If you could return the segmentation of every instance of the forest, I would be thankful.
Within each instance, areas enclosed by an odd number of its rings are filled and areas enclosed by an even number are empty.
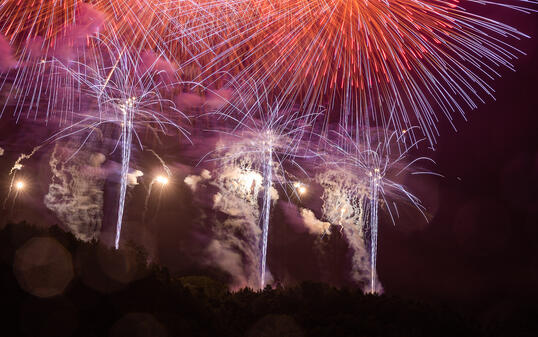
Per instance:
[[[122,250],[115,250],[98,244],[79,241],[58,227],[40,228],[24,223],[6,225],[0,232],[0,249],[2,290],[3,322],[4,336],[153,336],[427,336],[537,336],[536,307],[517,312],[505,320],[485,323],[459,313],[446,305],[427,303],[386,294],[364,294],[360,289],[338,288],[323,283],[305,282],[299,284],[267,286],[262,292],[246,288],[231,293],[223,281],[204,275],[171,275],[168,270],[150,261],[144,250],[132,244]]]

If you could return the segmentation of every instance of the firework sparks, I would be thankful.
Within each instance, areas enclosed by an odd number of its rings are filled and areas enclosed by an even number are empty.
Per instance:
[[[165,134],[170,127],[187,137],[187,132],[174,120],[186,117],[176,108],[171,98],[165,98],[165,94],[171,95],[171,88],[175,85],[181,85],[177,82],[169,83],[163,81],[158,75],[158,70],[154,69],[152,65],[144,67],[141,71],[142,55],[140,50],[128,48],[119,41],[114,39],[96,39],[95,62],[87,64],[79,64],[75,67],[64,66],[65,71],[71,75],[84,88],[84,92],[97,107],[97,114],[77,114],[81,119],[53,136],[52,139],[57,140],[83,132],[88,132],[86,139],[97,129],[106,124],[118,125],[120,131],[116,146],[121,148],[120,194],[118,203],[117,226],[115,242],[115,247],[118,249],[123,218],[133,144],[135,138],[142,150],[143,146],[135,129],[145,127]]]
[[[233,132],[224,134],[232,137],[231,145],[226,144],[217,149],[214,153],[223,153],[217,159],[226,167],[243,167],[242,179],[248,180],[243,185],[251,190],[251,194],[256,198],[258,189],[262,191],[262,208],[259,221],[262,229],[260,273],[260,288],[264,287],[266,283],[266,265],[268,238],[271,207],[271,201],[277,193],[273,186],[275,181],[282,185],[286,183],[289,172],[285,169],[286,165],[296,168],[303,172],[298,160],[313,156],[306,149],[304,137],[316,116],[281,108],[281,103],[270,104],[265,90],[263,94],[253,97],[249,95],[239,95],[238,101],[231,105],[231,110],[224,113],[225,117],[235,120],[236,109],[244,108],[242,111],[244,115]],[[249,179],[253,175],[262,179]],[[250,181],[252,181],[252,186],[248,187]]]
[[[21,0],[8,0],[0,2],[0,91],[5,100],[0,117],[10,111],[17,121],[25,117],[42,121],[47,129],[55,122],[60,130],[29,154],[20,155],[10,172],[11,180],[4,206],[14,189],[13,205],[28,183],[16,177],[23,163],[48,142],[69,138],[76,146],[68,161],[97,133],[115,140],[110,153],[120,161],[115,247],[119,247],[129,181],[143,174],[133,170],[136,145],[143,150],[141,128],[159,136],[171,131],[188,139],[188,133],[178,122],[187,118],[176,106],[190,108],[222,123],[206,123],[223,137],[209,160],[220,163],[213,182],[221,191],[214,196],[214,208],[234,216],[244,211],[242,226],[247,227],[245,243],[236,237],[233,246],[241,247],[260,276],[246,274],[244,278],[262,288],[268,283],[267,253],[272,204],[281,190],[300,198],[316,192],[297,178],[308,173],[301,161],[319,157],[319,147],[326,151],[324,171],[316,176],[323,189],[323,212],[328,221],[340,227],[354,252],[352,276],[362,284],[369,283],[371,292],[382,291],[376,275],[379,214],[384,209],[394,221],[398,213],[394,199],[405,200],[422,211],[421,202],[393,177],[406,173],[419,158],[406,163],[409,149],[424,139],[433,147],[438,136],[439,113],[452,121],[454,112],[465,116],[466,110],[494,92],[490,84],[500,68],[514,69],[512,63],[521,52],[509,42],[527,36],[512,27],[473,12],[474,4],[495,6],[526,13],[534,12],[537,1],[442,0],[279,0],[203,1],[94,0],[89,4],[81,0],[30,0],[21,6]],[[173,187],[170,169],[154,151],[150,150],[162,164],[160,175],[152,176],[145,201],[144,220],[154,183],[163,189]],[[315,233],[328,232],[328,223],[319,221],[311,210],[301,209],[301,216],[317,223]],[[337,121],[343,131],[333,137],[330,121]],[[195,191],[198,181],[191,175],[185,179]],[[218,235],[229,237],[233,231],[225,227]],[[213,179],[209,171],[200,181]],[[324,145],[314,144],[320,138],[326,139]],[[250,252],[246,246],[253,243],[257,246]]]
[[[489,80],[499,76],[498,67],[513,69],[512,63],[522,52],[507,43],[527,36],[512,27],[479,14],[465,6],[476,4],[502,7],[505,11],[534,12],[537,1],[492,2],[479,0],[461,1],[373,0],[330,0],[326,1],[280,0],[271,2],[251,1],[243,8],[238,4],[235,8],[245,19],[230,22],[229,16],[224,16],[233,27],[221,36],[227,49],[210,49],[217,55],[207,67],[207,77],[217,72],[234,75],[240,79],[248,78],[298,103],[303,111],[312,111],[323,105],[331,115],[335,113],[344,127],[386,127],[396,130],[408,129],[422,132],[433,146],[438,135],[437,125],[440,111],[451,121],[455,112],[464,115],[467,108],[474,108],[483,95],[494,96]],[[207,9],[213,13],[222,9]],[[415,139],[421,138],[421,134],[413,135]]]
[[[305,195],[307,193],[307,189],[306,185],[300,182],[295,182],[293,185],[294,189],[295,188],[298,195],[301,196]]]
[[[370,130],[364,130],[358,137],[353,137],[344,130],[337,137],[337,141],[328,141],[329,148],[328,171],[318,175],[318,180],[324,188],[323,201],[324,213],[331,222],[340,226],[354,250],[354,268],[353,273],[354,279],[364,284],[365,278],[365,240],[368,233],[370,240],[370,250],[369,283],[371,292],[381,292],[381,286],[377,280],[376,272],[379,216],[379,208],[381,203],[394,223],[398,211],[394,200],[403,200],[409,202],[422,212],[423,208],[419,200],[394,178],[410,171],[412,165],[421,160],[431,161],[431,159],[420,157],[406,164],[407,152],[417,143],[405,144],[402,133],[388,133],[383,130],[377,132]],[[424,173],[435,174],[431,172],[413,171],[414,174]]]
[[[37,152],[41,149],[43,145],[40,145],[33,148],[29,154],[21,154],[15,162],[10,170],[9,174],[11,177],[11,179],[9,187],[8,192],[4,200],[3,207],[5,210],[7,201],[9,198],[12,191],[13,187],[15,187],[17,192],[23,188],[24,188],[24,181],[16,181],[17,172],[21,170],[23,167],[22,161],[29,159]],[[22,185],[19,187],[17,184],[20,182]]]
[[[15,188],[20,191],[20,190],[24,189],[25,185],[23,181],[17,181],[15,184]]]
[[[158,205],[160,205],[160,201],[162,193],[162,189],[171,182],[169,176],[159,175],[152,179],[152,180],[149,185],[144,204],[144,209],[142,217],[143,222],[145,221],[146,215],[148,208],[150,196],[152,192],[153,188],[153,185],[156,183],[160,185],[161,187],[161,194],[159,194],[159,201]]]
[[[155,180],[157,181],[155,182],[157,182],[163,186],[167,185],[169,183],[169,179],[167,177],[163,176],[157,176]]]

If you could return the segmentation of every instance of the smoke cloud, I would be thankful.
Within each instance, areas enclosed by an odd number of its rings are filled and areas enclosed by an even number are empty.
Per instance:
[[[321,221],[317,219],[314,213],[310,210],[305,208],[301,208],[301,215],[304,223],[310,234],[314,234],[318,235],[327,234],[329,231],[330,223]]]
[[[365,203],[368,199],[367,193],[364,186],[364,182],[354,176],[338,171],[329,171],[322,174],[318,175],[317,179],[324,190],[322,197],[323,203],[322,209],[325,216],[332,224],[338,226],[348,243],[352,258],[352,267],[350,275],[353,280],[360,284],[364,291],[370,291],[369,283],[371,272],[370,254],[367,249],[365,237],[366,232],[365,229],[367,218]],[[378,283],[376,291],[381,292],[381,285]]]
[[[65,31],[60,34],[64,35],[56,41],[53,51],[53,56],[62,61],[70,61],[76,57],[75,49],[84,47],[87,37],[98,33],[105,22],[105,14],[99,11],[89,4],[81,3],[78,8],[76,15],[75,22],[65,28]],[[35,42],[39,43],[39,39]]]
[[[0,35],[0,72],[4,72],[8,70],[16,65],[16,61],[13,55],[13,53],[12,49],[10,45],[2,35]]]
[[[174,76],[178,68],[175,64],[161,56],[152,51],[144,51],[141,55],[141,60],[138,71],[141,75],[147,72],[152,72],[156,73],[160,76],[161,80],[167,83],[173,82]]]
[[[181,109],[190,109],[199,108],[203,105],[204,101],[204,100],[200,95],[193,93],[183,92],[185,93],[180,93],[176,98],[176,102]]]
[[[214,265],[228,273],[232,279],[230,286],[233,290],[245,287],[258,288],[260,284],[261,253],[260,252],[262,231],[259,222],[260,211],[258,204],[258,193],[262,187],[263,179],[258,172],[243,170],[237,167],[226,167],[211,175],[206,169],[199,175],[190,175],[185,178],[185,182],[194,193],[214,193],[207,206],[216,212],[214,221],[212,221],[212,239],[205,251],[207,258],[207,263]],[[270,283],[271,279],[270,272],[266,272],[266,278]]]
[[[62,147],[57,143],[49,161],[52,174],[52,180],[49,186],[49,190],[44,199],[45,206],[57,215],[58,219],[79,239],[85,241],[90,241],[98,238],[102,224],[103,212],[103,196],[104,176],[101,166],[105,160],[105,156],[100,153],[90,153],[79,151],[76,156],[67,161],[73,151],[71,146]]]
[[[133,187],[139,184],[138,182],[138,178],[143,176],[143,172],[139,170],[135,170],[127,174],[127,183],[129,187]]]
[[[184,181],[191,189],[194,192],[196,192],[198,184],[203,181],[211,179],[211,175],[209,171],[204,169],[200,175],[201,176],[195,175],[190,175],[185,178]]]
[[[217,89],[219,90],[209,92],[206,98],[205,105],[208,110],[217,110],[222,108],[228,104],[232,98],[233,93],[233,89]]]
[[[320,220],[315,216],[314,212],[308,209],[304,208],[299,208],[295,205],[289,202],[280,202],[279,205],[286,217],[286,221],[291,225],[296,232],[300,233],[307,232],[313,235],[319,235],[330,234],[330,228],[331,224],[328,222],[324,222]]]

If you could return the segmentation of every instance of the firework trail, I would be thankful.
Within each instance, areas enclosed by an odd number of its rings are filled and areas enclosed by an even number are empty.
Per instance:
[[[160,133],[166,133],[169,128],[174,129],[182,135],[187,136],[186,130],[174,121],[186,117],[175,106],[173,99],[173,88],[181,83],[164,81],[160,75],[163,71],[155,68],[157,60],[149,65],[143,62],[143,50],[130,48],[117,39],[95,38],[94,57],[94,62],[78,63],[71,65],[62,65],[64,71],[74,78],[76,82],[80,84],[82,93],[87,97],[86,104],[93,104],[89,108],[97,109],[96,113],[85,114],[81,113],[73,114],[79,119],[50,138],[56,140],[84,132],[89,133],[81,143],[81,147],[95,130],[107,124],[119,125],[120,133],[115,148],[120,147],[121,153],[120,192],[118,206],[115,247],[119,248],[119,243],[128,182],[132,148],[135,138],[139,146],[143,149],[141,138],[135,129],[145,127]]]
[[[83,133],[81,148],[98,128],[112,123],[120,151],[121,163],[115,246],[119,244],[134,142],[143,147],[138,132],[142,127],[161,134],[172,128],[185,137],[188,133],[175,120],[185,116],[175,107],[178,91],[190,87],[199,98],[237,83],[234,101],[220,95],[212,116],[223,122],[219,127],[233,126],[221,132],[224,145],[215,151],[217,161],[224,167],[219,184],[251,202],[256,214],[261,228],[260,287],[265,286],[267,248],[272,199],[279,197],[273,182],[284,185],[294,169],[306,174],[299,162],[315,156],[308,129],[322,110],[326,118],[320,134],[329,136],[329,119],[338,121],[345,131],[325,144],[331,155],[326,158],[327,172],[318,176],[325,188],[324,211],[330,221],[340,225],[362,261],[369,234],[371,292],[381,288],[376,279],[378,216],[380,208],[387,210],[392,218],[397,209],[392,199],[403,197],[420,209],[419,200],[391,178],[395,171],[407,172],[409,167],[403,164],[410,148],[424,136],[433,147],[438,133],[439,111],[452,121],[454,111],[463,115],[467,107],[474,108],[483,95],[494,95],[489,81],[498,76],[498,68],[513,69],[512,63],[521,52],[508,43],[527,36],[514,28],[473,12],[473,5],[489,5],[526,13],[534,12],[537,1],[520,0],[493,2],[478,0],[459,1],[417,0],[279,0],[273,1],[251,0],[223,1],[199,0],[174,2],[154,0],[96,0],[88,4],[80,0],[29,0],[21,6],[22,1],[6,0],[0,3],[0,87],[8,95],[0,116],[10,109],[17,120],[24,117],[57,122],[61,130],[47,141],[54,141]],[[15,183],[15,172],[21,169],[19,158],[13,167],[8,198]],[[150,183],[146,203],[157,178]],[[362,277],[365,271],[357,267],[356,274]],[[369,128],[384,129],[374,135]],[[256,207],[259,196],[261,200],[261,213]]]
[[[77,87],[72,79],[60,70],[56,62],[51,62],[55,58],[67,63],[83,55],[88,46],[86,38],[98,34],[104,23],[104,14],[97,10],[93,6],[77,1],[33,1],[21,6],[19,1],[4,1],[0,7],[0,35],[5,35],[18,59],[0,83],[0,88],[7,90],[9,99],[5,103],[0,115],[6,111],[8,104],[14,105],[13,114],[18,120],[25,114],[27,118],[41,119],[48,121],[52,114],[58,115],[59,123],[67,123],[68,113],[81,103],[77,94]]]
[[[251,177],[260,177],[261,181],[255,178],[248,179],[246,188],[255,196],[262,190],[262,208],[259,220],[262,231],[260,271],[260,288],[264,287],[266,283],[266,265],[268,238],[271,207],[271,200],[278,198],[278,193],[272,184],[276,181],[281,185],[285,185],[292,169],[296,169],[305,174],[299,162],[300,160],[314,157],[313,153],[308,150],[308,143],[304,140],[317,115],[311,114],[302,114],[299,110],[294,110],[277,100],[273,104],[265,89],[253,97],[248,93],[260,91],[253,87],[246,95],[237,91],[237,99],[232,101],[228,108],[216,113],[236,125],[231,131],[222,132],[228,139],[213,152],[217,157],[210,160],[215,160],[225,167],[236,167]]]
[[[32,151],[28,154],[21,154],[15,162],[10,170],[9,174],[11,177],[8,192],[4,200],[3,207],[5,210],[7,201],[14,187],[16,188],[17,196],[20,189],[24,188],[24,183],[21,181],[16,182],[15,180],[17,172],[23,168],[22,162],[32,157],[36,152],[40,150],[43,145],[35,146]]]
[[[433,161],[429,158],[421,157],[408,162],[409,149],[416,147],[417,142],[406,142],[407,132],[388,132],[384,130],[363,130],[358,137],[353,136],[342,128],[333,141],[326,139],[328,146],[327,171],[318,175],[317,179],[325,189],[322,198],[324,202],[323,209],[326,216],[332,223],[340,225],[354,251],[353,279],[364,284],[365,278],[365,241],[369,234],[370,252],[369,280],[371,292],[381,292],[381,286],[377,280],[376,270],[379,215],[379,208],[382,204],[393,222],[398,214],[396,200],[405,201],[415,207],[425,216],[420,200],[395,179],[404,174],[436,174],[431,172],[411,170],[418,161]]]
[[[161,175],[159,175],[151,180],[145,200],[144,205],[144,209],[142,217],[142,220],[144,223],[149,204],[149,200],[153,187],[154,184],[157,183],[161,185],[161,188],[159,196],[159,201],[157,211],[157,213],[159,208],[163,189],[169,182],[169,178]]]
[[[159,202],[161,197],[163,188],[170,182],[171,175],[172,177],[171,171],[164,161],[155,151],[151,149],[147,149],[147,151],[151,152],[157,159],[160,162],[161,166],[165,172],[166,176],[164,175],[158,175],[153,178],[150,183],[148,189],[144,204],[144,209],[142,217],[142,221],[144,222],[148,208],[149,200],[154,184],[157,183],[161,185],[161,193],[159,196]],[[159,204],[160,206],[160,201]]]
[[[155,151],[151,149],[146,149],[151,153],[152,153],[159,162],[160,163],[162,168],[165,172],[167,176],[167,177],[171,177],[172,175],[171,171],[167,164],[165,162]]]
[[[14,194],[11,206],[10,211],[13,212],[16,202],[20,193],[25,189],[26,185],[24,181],[22,180],[15,181],[17,182],[11,181],[10,189],[10,193],[13,188],[15,188],[15,194]],[[6,209],[6,205],[10,195],[9,192],[4,201],[3,207],[4,211]]]
[[[89,43],[87,37],[93,35],[120,36],[127,44],[164,54],[171,60],[178,60],[178,69],[184,78],[216,89],[229,80],[252,80],[289,101],[294,101],[304,112],[315,111],[322,105],[346,127],[387,127],[397,130],[421,130],[433,145],[437,135],[436,124],[439,118],[434,111],[440,111],[450,119],[454,111],[464,114],[465,106],[475,107],[482,93],[492,96],[493,90],[487,82],[498,74],[498,67],[513,68],[511,63],[520,52],[504,41],[519,39],[526,36],[514,28],[475,13],[476,4],[500,7],[507,11],[534,12],[537,1],[501,1],[496,3],[480,0],[459,1],[379,0],[329,0],[317,1],[295,0],[196,1],[178,2],[135,0],[98,0],[89,5],[79,0],[29,0],[25,6],[19,6],[20,1],[10,0],[0,4],[0,29],[19,57],[15,88],[21,88],[17,104],[20,110],[28,96],[30,106],[37,107],[39,101],[46,101],[47,116],[57,98],[67,112],[76,103],[75,92],[61,95],[61,89],[69,86],[70,78],[54,75],[55,70],[47,60],[58,55],[57,45],[66,45],[73,49],[66,54],[83,54]],[[19,67],[32,59],[35,49],[40,53],[31,67]],[[30,89],[26,84],[36,76],[41,84]],[[388,118],[395,106],[397,111],[396,118]],[[46,88],[43,98],[37,87]]]
[[[35,65],[16,72],[21,89],[30,78],[56,72],[46,60],[55,55],[55,47],[70,38],[69,44],[83,55],[90,35],[120,36],[128,44],[167,55],[170,60],[178,60],[179,70],[184,78],[216,89],[229,80],[252,80],[289,101],[299,105],[304,112],[316,111],[322,104],[332,115],[340,113],[339,122],[346,127],[387,127],[397,130],[421,130],[433,145],[437,135],[436,124],[439,118],[434,111],[440,111],[450,119],[455,110],[463,115],[465,105],[473,108],[481,93],[492,95],[493,90],[488,84],[489,79],[498,75],[497,67],[513,68],[511,63],[520,52],[504,41],[522,38],[524,34],[509,26],[475,13],[473,4],[488,5],[527,13],[535,11],[536,1],[491,2],[480,0],[470,0],[463,4],[458,1],[380,0],[331,0],[315,1],[297,0],[193,1],[176,3],[163,1],[131,0],[98,0],[89,5],[77,0],[57,0],[31,1],[19,11],[19,1],[4,1],[0,7],[0,30],[15,49],[17,55],[30,55],[37,45],[29,42],[42,38],[39,50],[46,49],[45,57],[38,57]],[[60,95],[62,87],[74,87],[67,83],[70,79],[55,75],[32,89],[23,89],[17,104],[21,109],[26,96],[35,107],[41,99],[47,99],[47,114],[56,98],[67,108],[76,104],[75,93]],[[49,95],[43,98],[36,87],[45,87]],[[395,106],[397,113],[394,118],[389,118]]]
[[[129,47],[156,50],[159,55],[166,50],[163,38],[171,34],[168,30],[169,20],[166,11],[170,4],[159,1],[131,0],[96,0],[90,4],[81,0],[28,0],[21,6],[21,1],[7,0],[0,3],[0,50],[7,49],[2,45],[7,43],[10,52],[18,57],[3,65],[9,71],[0,82],[0,88],[9,91],[8,96],[15,106],[13,113],[19,120],[25,112],[27,117],[48,121],[54,115],[58,115],[60,124],[69,124],[69,113],[84,103],[79,96],[80,88],[75,80],[63,71],[55,60],[61,60],[64,65],[73,62],[87,63],[86,56],[93,57],[88,51],[94,47],[94,36],[106,37],[110,39],[120,38]],[[8,108],[5,104],[0,115]]]
[[[482,95],[493,96],[493,90],[487,82],[499,76],[498,69],[502,67],[513,69],[512,63],[521,52],[507,43],[527,36],[510,26],[478,14],[474,9],[478,5],[497,7],[504,11],[535,12],[536,1],[506,1],[492,2],[480,0],[459,1],[379,0],[281,0],[268,2],[252,0],[235,2],[234,10],[242,15],[243,19],[235,19],[232,14],[222,17],[230,27],[220,35],[222,42],[209,50],[216,55],[198,80],[202,81],[218,72],[240,79],[249,79],[298,104],[303,111],[312,111],[323,105],[345,128],[380,127],[396,130],[418,130],[434,145],[438,132],[436,128],[440,111],[451,121],[454,111],[464,115],[466,107],[475,108]],[[215,13],[230,5],[219,2],[206,10]],[[415,140],[423,136],[410,134]]]

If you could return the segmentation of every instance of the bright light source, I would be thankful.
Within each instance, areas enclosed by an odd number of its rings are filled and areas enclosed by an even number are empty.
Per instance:
[[[249,191],[256,187],[261,185],[263,179],[261,175],[258,173],[254,171],[247,171],[242,173],[241,173],[239,177],[238,176],[239,181],[242,186],[242,188],[249,190]]]
[[[21,181],[17,181],[15,184],[16,189],[19,190],[23,189],[24,187],[24,183]]]
[[[295,182],[293,186],[296,188],[298,193],[302,195],[306,193],[307,191],[307,189],[305,185],[299,182]]]
[[[168,184],[169,180],[167,177],[163,176],[157,176],[156,181],[161,184],[164,185]]]

